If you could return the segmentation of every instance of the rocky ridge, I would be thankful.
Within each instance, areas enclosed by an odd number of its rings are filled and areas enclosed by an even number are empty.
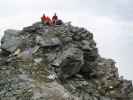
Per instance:
[[[76,27],[68,23],[64,23],[61,25],[49,26],[45,25],[40,22],[38,22],[30,26],[23,28],[23,30],[12,30],[10,29],[6,30],[4,35],[1,41],[0,62],[0,99],[3,100],[133,100],[133,91],[132,82],[123,78],[119,76],[117,67],[115,65],[115,61],[111,59],[107,59],[103,58],[99,55],[97,47],[95,42],[93,38],[93,34],[84,28]]]

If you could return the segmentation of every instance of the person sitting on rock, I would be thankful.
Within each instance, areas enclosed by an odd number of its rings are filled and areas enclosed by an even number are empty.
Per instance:
[[[52,25],[52,22],[49,16],[47,16],[45,22],[47,25]]]
[[[43,16],[41,18],[42,23],[48,25],[52,25],[52,22],[49,16],[45,16],[45,14],[43,14]]]
[[[46,21],[46,17],[44,13],[43,16],[41,17],[41,21],[43,24],[47,24],[44,22]]]
[[[58,16],[56,14],[56,12],[52,18],[52,22],[55,26],[58,19]]]

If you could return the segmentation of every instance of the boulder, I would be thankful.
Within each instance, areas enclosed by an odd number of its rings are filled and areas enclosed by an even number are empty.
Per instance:
[[[19,46],[22,44],[22,39],[18,36],[20,35],[20,31],[14,30],[6,30],[4,36],[1,41],[1,48],[9,52],[11,52],[11,53],[15,51],[18,47]]]
[[[73,75],[74,75],[79,72],[83,65],[84,64],[83,53],[80,49],[72,47],[68,48],[61,53],[57,58],[57,60],[56,58],[52,64],[52,65],[56,67],[60,67],[60,69],[58,73],[60,78],[66,79],[67,78],[72,76]]]

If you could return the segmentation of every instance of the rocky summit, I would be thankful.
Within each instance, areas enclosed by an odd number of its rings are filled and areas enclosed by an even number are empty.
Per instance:
[[[0,59],[0,100],[133,100],[133,89],[132,82],[123,78],[123,77],[119,76],[118,69],[115,65],[115,61],[111,59],[102,58],[98,53],[98,49],[95,42],[93,38],[93,34],[84,28],[74,26],[69,23],[64,23],[60,25],[56,25],[52,26],[45,25],[40,22],[38,22],[30,26],[25,27],[21,30],[15,30],[9,29],[5,31],[4,35],[1,40]]]

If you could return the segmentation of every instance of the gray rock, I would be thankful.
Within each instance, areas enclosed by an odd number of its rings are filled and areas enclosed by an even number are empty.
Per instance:
[[[38,31],[38,29],[42,29],[44,26],[45,25],[41,23],[43,22],[37,22],[32,25],[32,26],[36,28]]]
[[[36,27],[30,26],[28,27],[26,27],[22,30],[25,32],[33,33],[36,32]]]
[[[18,36],[20,35],[20,31],[14,30],[6,30],[4,36],[1,41],[1,48],[5,50],[10,52],[14,52],[18,47],[19,46],[22,44],[22,39]]]
[[[83,28],[73,26],[70,24],[64,24],[52,26],[45,25],[40,22],[37,22],[31,26],[25,27],[22,31],[10,30],[5,31],[4,37],[2,38],[1,42],[0,61],[0,100],[119,100],[133,100],[133,89],[132,82],[119,77],[118,70],[113,60],[109,59],[102,58],[98,53],[98,49],[97,49],[95,41],[93,39],[93,34]]]
[[[99,100],[112,100],[112,98],[108,97],[101,96]]]
[[[38,64],[39,63],[42,61],[42,58],[36,58],[35,57],[34,62]]]
[[[67,78],[73,75],[74,75],[79,72],[83,65],[84,64],[83,53],[80,49],[72,47],[70,48],[69,48],[63,51],[59,56],[59,58],[58,56],[56,60],[55,58],[55,61],[51,64],[57,67],[60,67],[61,69],[59,73],[59,77]]]
[[[42,47],[48,47],[57,46],[61,45],[61,41],[56,37],[45,37],[37,36],[36,39],[36,43],[40,44]]]

